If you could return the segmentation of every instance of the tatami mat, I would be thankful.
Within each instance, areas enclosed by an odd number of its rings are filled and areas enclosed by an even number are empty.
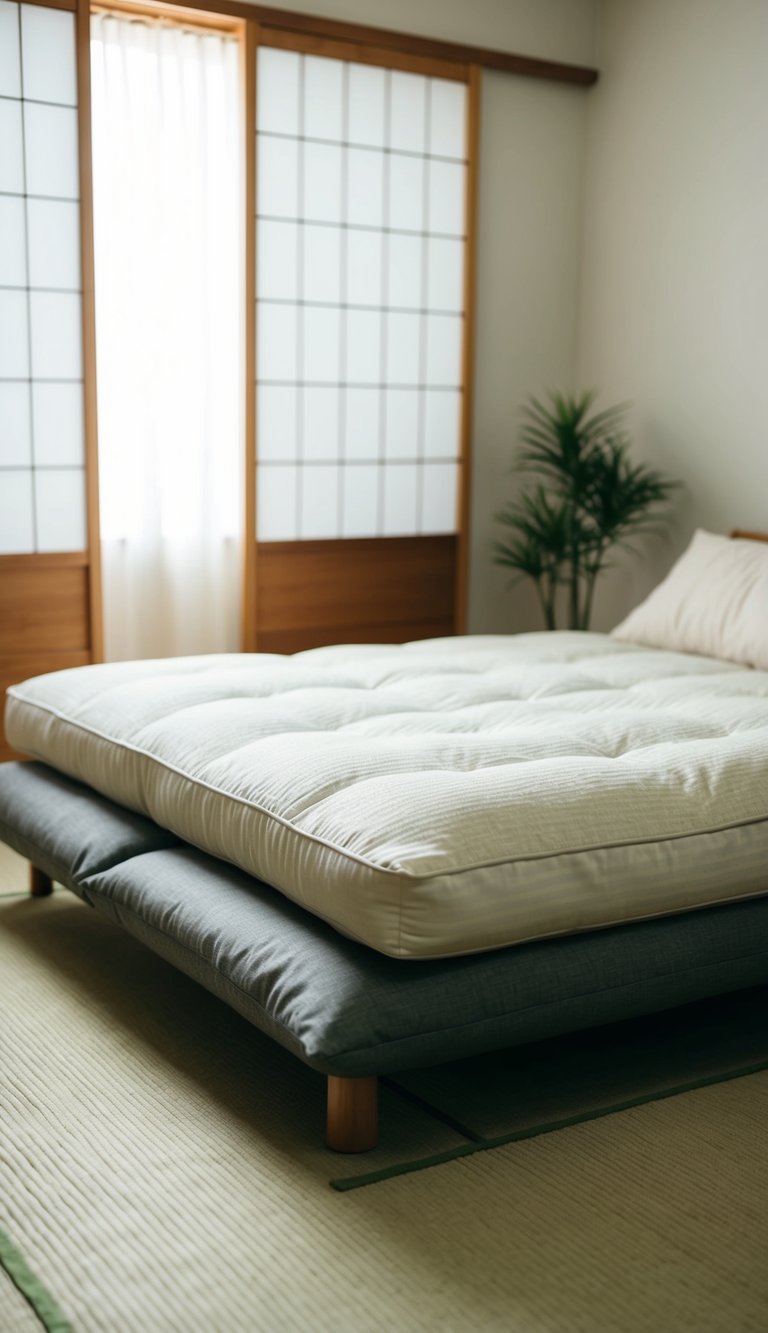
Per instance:
[[[78,1333],[163,1333],[194,1328],[242,1333],[306,1329],[356,1333],[368,1330],[509,1330],[513,1333],[654,1333],[660,1328],[710,1333],[763,1333],[768,1323],[768,1073],[751,1075],[342,1195],[328,1189],[329,1157],[321,1145],[323,1081],[256,1033],[222,1005],[69,896],[46,899],[10,898],[0,906],[1,1226]],[[453,1134],[399,1095],[384,1091],[385,1152],[419,1154],[435,1133]],[[29,1314],[0,1284],[0,1318],[27,1333]],[[19,870],[6,860],[6,883]]]
[[[41,1324],[33,1309],[4,1269],[0,1266],[0,1329],[5,1333],[40,1333]]]

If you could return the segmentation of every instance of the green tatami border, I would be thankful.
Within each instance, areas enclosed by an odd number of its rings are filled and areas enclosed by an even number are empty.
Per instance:
[[[54,1299],[30,1268],[21,1252],[5,1231],[0,1229],[0,1264],[32,1309],[47,1333],[74,1333],[73,1327],[61,1310]]]
[[[358,1175],[331,1179],[328,1184],[336,1191],[345,1192],[437,1166],[512,1143],[555,1132],[577,1125],[710,1086],[759,1073],[768,1069],[768,1057],[758,1063],[691,1081],[666,1089],[660,1090],[558,1120],[535,1125],[490,1138],[481,1138],[467,1129],[462,1130],[471,1141],[434,1155],[408,1161]],[[418,1098],[423,1109],[430,1110],[429,1104]],[[444,1120],[435,1107],[435,1118]],[[388,1080],[391,1086],[400,1091],[393,1080]]]

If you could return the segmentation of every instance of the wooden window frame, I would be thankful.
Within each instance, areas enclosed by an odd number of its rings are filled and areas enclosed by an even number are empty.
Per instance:
[[[466,83],[469,79],[469,65],[463,61],[446,60],[427,54],[403,52],[381,45],[353,42],[336,37],[258,25],[258,46],[350,62],[367,64],[429,77],[447,79]]]
[[[270,31],[299,34],[303,37],[343,41],[362,48],[369,47],[451,63],[473,65],[521,76],[586,87],[592,86],[599,78],[596,68],[567,62],[558,62],[501,50],[439,40],[394,30],[310,15],[288,9],[284,10],[238,0],[178,0],[158,0],[158,4],[143,5],[137,0],[134,9],[152,13],[162,10],[169,18],[180,13],[190,20],[198,14],[201,25],[218,27],[222,16],[257,25],[263,35]],[[83,0],[29,0],[33,2],[74,11],[83,5]],[[118,0],[115,4],[101,6],[119,11],[130,6],[130,0]]]
[[[370,26],[338,21],[234,0],[160,0],[156,3],[126,0],[90,5],[89,0],[52,0],[57,4],[90,15],[91,9],[166,18],[170,21],[235,33],[240,37],[241,79],[245,99],[244,144],[245,268],[245,447],[244,552],[240,642],[244,651],[254,651],[257,645],[256,438],[256,386],[253,372],[256,362],[255,292],[256,240],[256,50],[261,45],[371,64],[434,77],[456,79],[468,84],[465,276],[463,297],[462,396],[459,463],[460,475],[456,538],[457,564],[454,624],[459,634],[466,629],[471,489],[471,446],[474,368],[476,241],[480,97],[483,68],[588,88],[597,81],[596,69],[452,43]],[[98,532],[97,463],[95,448],[95,375],[91,375],[94,396],[90,408],[94,444],[89,456],[89,516],[91,533]],[[88,35],[89,24],[81,19],[77,31]]]
[[[104,653],[98,470],[98,431],[97,408],[93,191],[91,119],[90,10],[87,0],[77,0],[76,19],[76,48],[78,91],[78,135],[80,178],[80,222],[82,289],[84,418],[86,465],[86,506],[89,564],[89,593],[92,661],[102,661]]]
[[[247,118],[248,98],[248,62],[246,56],[249,24],[214,3],[204,9],[162,0],[143,3],[139,0],[112,0],[108,4],[90,0],[53,0],[58,7],[72,9],[77,13],[77,47],[79,98],[79,119],[81,186],[81,224],[83,279],[83,314],[87,491],[87,504],[90,562],[90,597],[94,644],[94,661],[103,660],[103,617],[99,525],[97,412],[96,386],[95,291],[93,231],[93,190],[91,136],[90,23],[93,12],[156,22],[165,21],[177,27],[230,35],[238,38]],[[250,377],[246,378],[246,446],[253,429],[254,403],[249,404]],[[245,283],[254,281],[253,264],[248,262],[256,235],[249,236],[246,222],[246,248]],[[251,301],[245,305],[245,345],[252,345],[254,320],[250,310]],[[248,187],[254,188],[255,170],[247,155],[244,170],[246,193],[244,204],[248,207]],[[32,3],[47,4],[50,0],[32,0]]]
[[[464,301],[465,332],[462,356],[461,485],[458,531],[457,629],[465,624],[470,492],[470,444],[473,391],[473,363],[479,103],[483,68],[585,88],[596,83],[598,72],[590,67],[535,58],[501,50],[452,43],[378,27],[340,21],[236,0],[160,0],[156,3],[127,0],[91,5],[90,0],[23,0],[27,3],[74,13],[76,22],[83,326],[83,382],[85,422],[86,492],[88,547],[84,553],[0,557],[0,570],[13,574],[22,560],[42,570],[79,563],[87,565],[89,635],[88,656],[95,662],[103,657],[98,477],[90,81],[90,17],[92,8],[145,17],[160,17],[182,25],[239,35],[245,103],[245,296],[244,319],[246,350],[245,426],[246,430],[246,557],[243,596],[244,649],[254,646],[255,542],[249,539],[255,531],[255,381],[251,370],[255,364],[255,152],[255,54],[258,43],[330,56],[467,82],[469,92],[467,206],[467,240]]]
[[[58,9],[70,12],[77,13],[78,7],[78,0],[19,0],[20,3],[26,3],[39,5],[41,7]]]
[[[258,46],[359,63],[460,82],[467,86],[464,285],[462,306],[461,401],[458,466],[459,474],[455,532],[456,556],[454,588],[453,633],[466,633],[468,601],[475,320],[476,227],[477,211],[480,101],[482,71],[479,65],[392,50],[378,46],[347,42],[334,37],[272,29],[248,22],[244,47],[247,74],[254,82],[246,90],[246,200],[249,207],[246,241],[252,268],[245,281],[252,300],[247,311],[245,361],[250,380],[246,405],[245,541],[241,640],[244,651],[256,651],[260,644],[258,620],[258,536],[256,530],[257,449],[254,369],[256,362],[255,307],[256,197],[256,130],[255,66]]]
[[[245,26],[244,20],[211,9],[204,11],[192,8],[182,3],[177,4],[159,0],[155,3],[143,3],[139,0],[92,0],[88,6],[90,14],[101,14],[147,20],[155,23],[164,21],[175,27],[222,33],[242,37]]]
[[[82,340],[86,507],[86,548],[80,551],[13,553],[0,554],[0,703],[6,687],[29,676],[103,660],[103,649],[96,406],[92,186],[90,118],[90,10],[85,0],[23,0],[24,4],[65,11],[74,15],[77,101],[82,328]],[[19,758],[5,743],[0,719],[0,759]]]

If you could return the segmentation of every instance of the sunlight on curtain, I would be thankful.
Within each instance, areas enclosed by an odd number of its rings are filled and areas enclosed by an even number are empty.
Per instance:
[[[241,540],[243,319],[242,315],[239,55],[236,39],[96,14],[92,19],[93,143],[100,491],[106,655],[109,659],[237,650]]]

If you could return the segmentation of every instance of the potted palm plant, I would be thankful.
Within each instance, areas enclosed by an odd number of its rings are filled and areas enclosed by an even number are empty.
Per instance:
[[[576,395],[549,393],[547,404],[532,395],[522,410],[521,451],[515,468],[538,479],[516,501],[510,502],[495,516],[510,535],[495,544],[495,562],[518,572],[513,583],[529,577],[535,585],[547,629],[555,629],[559,608],[564,600],[568,629],[589,629],[596,582],[614,547],[630,547],[634,537],[660,530],[659,511],[678,484],[645,464],[629,461],[630,438],[625,425],[626,405],[617,405],[598,412],[590,412],[597,393],[589,391]]]

